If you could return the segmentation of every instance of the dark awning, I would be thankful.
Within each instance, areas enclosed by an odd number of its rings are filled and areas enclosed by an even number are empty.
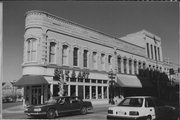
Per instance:
[[[149,87],[153,87],[152,83],[147,79],[138,77],[133,75],[129,75],[117,74],[117,83],[122,87],[132,87],[136,88]]]
[[[39,75],[27,75],[23,76],[13,85],[17,86],[21,86],[34,85],[41,85],[48,84],[48,81],[43,77],[45,76]]]

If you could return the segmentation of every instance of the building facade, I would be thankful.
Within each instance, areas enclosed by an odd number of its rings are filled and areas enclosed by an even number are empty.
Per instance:
[[[24,104],[41,104],[52,97],[60,95],[61,90],[59,84],[63,86],[63,90],[70,96],[79,96],[83,99],[92,101],[94,103],[108,103],[109,99],[109,84],[111,80],[109,77],[109,72],[112,71],[114,75],[114,80],[117,85],[115,95],[124,95],[132,92],[130,88],[150,88],[149,83],[145,83],[137,78],[140,69],[157,69],[163,72],[163,67],[161,41],[159,37],[151,33],[144,30],[121,38],[116,38],[93,29],[56,16],[42,11],[30,11],[26,13],[24,43],[24,54],[22,67],[23,69],[23,77],[15,84],[24,87]],[[56,80],[54,76],[57,68],[61,74],[61,78],[60,82]]]

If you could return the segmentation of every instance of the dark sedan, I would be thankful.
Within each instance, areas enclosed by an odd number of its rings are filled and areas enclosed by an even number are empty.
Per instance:
[[[54,118],[60,115],[60,114],[74,112],[80,112],[81,114],[85,114],[89,111],[94,109],[93,108],[92,103],[88,101],[84,101],[81,99],[77,97],[71,97],[67,96],[65,97],[58,97],[51,99],[44,104],[40,105],[29,106],[25,111],[25,113],[29,116],[38,116],[42,115],[45,116],[50,119]]]

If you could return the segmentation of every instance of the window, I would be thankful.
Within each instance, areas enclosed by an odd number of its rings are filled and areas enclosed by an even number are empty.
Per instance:
[[[104,93],[104,99],[108,98],[107,97],[107,87],[104,87],[103,91]]]
[[[145,103],[145,107],[154,107],[154,103],[153,102],[150,98],[146,98]]]
[[[156,46],[154,46],[155,56],[155,60],[157,60],[157,55]]]
[[[87,55],[88,57],[88,51],[86,50],[84,50],[83,55],[83,66],[86,67],[87,67],[88,60]]]
[[[120,57],[116,58],[119,60],[117,60],[118,64],[118,73],[121,73],[121,58]]]
[[[97,67],[97,52],[93,52],[92,61],[93,62],[92,65],[93,63],[93,68],[96,69]]]
[[[33,38],[29,39],[27,41],[27,61],[35,61],[36,60],[37,46],[37,40]]]
[[[90,91],[89,86],[85,86],[85,99],[90,99]]]
[[[158,46],[158,58],[160,62],[160,50]]]
[[[100,86],[98,86],[98,99],[102,99],[102,87]]]
[[[102,70],[105,70],[105,54],[101,54],[101,62]]]
[[[126,65],[127,63],[127,59],[125,59],[123,60],[124,70],[125,75],[127,73],[127,69]]]
[[[62,52],[62,64],[64,65],[68,65],[68,46],[67,45],[63,45]]]
[[[153,46],[151,44],[151,57],[153,60]]]
[[[92,99],[96,99],[96,86],[92,86]]]
[[[78,48],[74,48],[73,55],[73,64],[74,66],[78,66]]]
[[[138,62],[134,61],[134,74],[137,74],[137,63]]]
[[[149,43],[146,43],[147,47],[147,54],[148,58],[150,58],[149,51]]]
[[[52,42],[50,42],[49,55],[49,62],[51,63],[55,63],[55,47],[56,43]]]
[[[129,74],[132,74],[132,60],[129,60]]]
[[[108,59],[109,70],[112,69],[112,56],[110,55],[109,54]]]

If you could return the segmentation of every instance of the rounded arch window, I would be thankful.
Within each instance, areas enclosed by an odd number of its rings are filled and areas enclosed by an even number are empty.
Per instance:
[[[29,38],[28,40],[27,38],[27,61],[36,61],[37,47],[37,39],[33,38]]]

